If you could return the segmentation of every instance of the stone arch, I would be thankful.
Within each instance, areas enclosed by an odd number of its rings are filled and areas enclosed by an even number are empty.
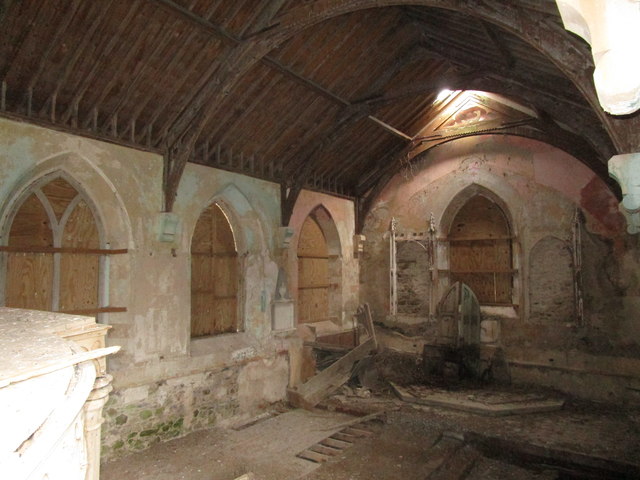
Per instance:
[[[298,258],[297,293],[297,319],[308,319],[303,312],[303,305],[317,305],[324,310],[326,304],[326,314],[318,312],[312,321],[319,321],[323,319],[331,319],[337,323],[342,320],[342,246],[337,228],[330,212],[324,205],[318,204],[306,215],[296,240],[295,249]],[[306,222],[313,222],[320,231],[324,245],[306,257],[304,252],[303,235]],[[312,278],[316,273],[319,278]]]
[[[10,306],[58,311],[96,316],[99,320],[104,321],[104,307],[110,307],[108,271],[113,258],[105,253],[110,250],[104,216],[93,195],[65,168],[49,168],[42,172],[34,173],[14,189],[12,194],[2,209],[0,231],[2,245],[17,249],[5,252],[0,261],[0,296],[3,304]],[[49,240],[45,240],[32,230],[37,225]],[[38,213],[41,218],[33,219],[31,212]],[[99,256],[96,250],[104,250]]]
[[[532,322],[559,324],[575,321],[575,297],[573,275],[573,257],[569,243],[554,236],[547,236],[537,241],[529,253],[529,317]]]
[[[230,183],[220,189],[212,195],[202,204],[202,208],[189,212],[185,212],[185,222],[190,227],[185,231],[187,244],[190,245],[198,218],[204,209],[214,203],[219,205],[227,217],[233,231],[237,246],[239,256],[246,255],[252,252],[258,252],[265,248],[265,239],[264,228],[257,211],[249,201],[243,192],[235,185]]]
[[[212,205],[217,205],[224,215],[231,229],[236,249],[236,272],[237,278],[236,289],[236,331],[244,331],[249,329],[248,321],[250,314],[249,304],[254,296],[265,288],[255,277],[245,274],[249,263],[248,257],[259,252],[265,248],[263,226],[258,217],[254,208],[245,195],[236,185],[230,183],[223,186],[212,195],[208,196],[204,202],[200,199],[201,208],[186,211],[184,221],[190,227],[185,230],[185,240],[187,244],[190,258],[193,254],[191,250],[196,227],[203,212]],[[191,280],[193,273],[193,264],[191,264],[189,277]],[[194,312],[192,304],[189,312]]]
[[[474,291],[481,303],[487,305],[512,305],[518,303],[515,276],[515,256],[513,223],[509,209],[503,200],[490,190],[477,184],[471,184],[455,195],[443,213],[440,229],[447,238],[447,267],[450,285],[457,281],[468,284]]]
[[[516,226],[513,220],[511,210],[501,196],[497,194],[492,190],[484,186],[477,183],[472,183],[461,190],[450,200],[442,215],[440,222],[440,228],[442,232],[448,232],[451,230],[453,221],[459,210],[473,197],[479,195],[485,197],[500,207],[505,216],[513,234],[516,235]]]
[[[88,159],[74,152],[63,152],[41,160],[32,168],[23,174],[0,209],[0,243],[5,241],[7,225],[11,223],[12,217],[16,209],[16,204],[21,202],[26,192],[47,178],[62,177],[87,199],[96,218],[104,244],[109,244],[112,249],[135,248],[133,232],[129,215],[123,200],[116,187],[104,172]]]
[[[202,210],[194,228],[190,247],[191,267],[190,283],[191,301],[191,338],[228,333],[234,333],[243,329],[241,306],[239,299],[240,285],[243,275],[239,275],[239,262],[236,235],[226,207],[220,202],[213,201]]]

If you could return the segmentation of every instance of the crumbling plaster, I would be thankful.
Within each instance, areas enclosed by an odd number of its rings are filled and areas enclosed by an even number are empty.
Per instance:
[[[573,157],[548,145],[524,138],[489,135],[458,140],[433,149],[410,169],[396,175],[381,194],[365,222],[366,248],[361,267],[362,282],[361,299],[371,303],[377,320],[384,323],[389,310],[388,231],[392,216],[398,220],[398,232],[426,232],[430,214],[434,213],[439,237],[446,237],[447,209],[453,200],[472,185],[480,191],[486,189],[501,200],[506,207],[514,236],[514,265],[518,270],[515,280],[515,315],[501,315],[499,346],[506,350],[514,372],[528,371],[522,378],[558,386],[559,382],[546,377],[546,373],[559,368],[563,378],[579,373],[587,378],[573,383],[583,393],[589,391],[584,385],[598,386],[598,378],[609,375],[607,382],[613,386],[603,396],[633,392],[624,386],[630,376],[616,377],[619,371],[631,372],[640,365],[640,339],[637,322],[638,289],[637,285],[638,249],[625,233],[625,225],[614,195],[596,175]],[[585,325],[579,325],[572,317],[553,324],[532,320],[529,315],[529,279],[531,250],[543,239],[553,237],[572,244],[572,224],[577,206],[584,213],[582,286],[585,299]],[[438,267],[445,270],[448,265],[446,245],[438,250]],[[438,299],[443,294],[448,282],[440,276]],[[570,391],[572,382],[565,382]],[[604,361],[596,367],[600,358]]]

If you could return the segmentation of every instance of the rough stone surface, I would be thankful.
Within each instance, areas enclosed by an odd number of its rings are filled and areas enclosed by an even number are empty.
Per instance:
[[[530,264],[531,266],[529,279],[530,287],[530,317],[533,322],[540,322],[563,323],[575,321],[576,310],[574,292],[573,265],[570,247],[565,241],[552,237],[545,237],[536,244],[531,252]]]
[[[629,402],[635,399],[635,391],[623,385],[640,380],[639,370],[630,372],[626,364],[640,360],[640,328],[636,320],[640,287],[639,274],[640,258],[636,241],[628,235],[614,195],[588,168],[562,152],[534,141],[507,137],[485,136],[478,138],[457,140],[432,150],[405,175],[400,173],[391,180],[367,216],[364,229],[367,243],[361,263],[361,300],[370,303],[376,322],[397,328],[389,322],[389,225],[393,216],[402,232],[425,232],[429,216],[433,213],[438,231],[436,299],[440,299],[450,285],[447,234],[451,220],[462,205],[466,192],[478,192],[496,199],[508,219],[513,237],[513,305],[508,312],[487,311],[488,306],[482,306],[485,321],[484,344],[503,348],[506,364],[514,371],[513,379],[547,385],[599,399],[620,395]],[[415,310],[424,296],[427,271],[418,267],[417,257],[403,258],[399,250],[399,299],[413,298],[402,305]],[[414,344],[435,342],[423,332],[413,329],[410,340],[389,337],[389,346],[414,353]],[[576,273],[573,258],[573,226],[577,209],[584,217],[580,225],[582,269]],[[574,290],[574,275],[582,292],[584,316],[578,319]]]

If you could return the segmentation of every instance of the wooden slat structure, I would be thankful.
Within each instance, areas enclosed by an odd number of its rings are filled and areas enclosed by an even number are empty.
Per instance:
[[[94,215],[88,203],[64,178],[58,177],[39,187],[34,187],[16,211],[10,229],[8,245],[1,249],[7,256],[7,273],[5,297],[5,306],[43,310],[83,312],[89,315],[107,311],[99,303],[100,259],[99,252],[111,252],[101,247],[100,236]]]
[[[564,29],[554,0],[483,1],[477,7],[455,0],[422,0],[403,3],[389,0],[321,1],[281,0],[240,0],[232,2],[204,0],[64,0],[53,2],[24,0],[5,2],[0,10],[0,115],[163,154],[166,158],[164,177],[165,211],[170,211],[187,161],[279,182],[290,195],[282,207],[285,226],[300,189],[307,188],[358,199],[358,228],[377,193],[397,170],[437,145],[465,136],[495,133],[525,136],[550,143],[577,157],[608,182],[606,162],[615,152],[640,151],[639,116],[617,119],[602,114],[591,79],[591,49]],[[518,119],[503,111],[489,122],[437,130],[457,109],[458,93],[443,101],[436,98],[443,87],[453,90],[479,90],[491,93],[473,95],[500,110],[499,106],[522,104]]]
[[[191,337],[198,337],[238,331],[240,327],[238,320],[238,285],[237,250],[231,226],[225,214],[216,203],[212,204],[202,212],[196,226],[192,240],[191,252],[192,256],[191,269]]]
[[[329,291],[330,287],[329,272],[329,259],[327,243],[320,227],[315,219],[309,216],[302,225],[298,246],[298,323],[312,323],[329,319]]]
[[[498,205],[482,195],[475,195],[456,214],[448,237],[449,243],[451,283],[460,282],[467,284],[474,292],[481,304],[505,305],[512,303],[513,270],[512,263],[512,250],[510,230],[506,217]]]

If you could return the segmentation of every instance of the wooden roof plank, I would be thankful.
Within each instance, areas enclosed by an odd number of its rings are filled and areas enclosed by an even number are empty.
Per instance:
[[[165,21],[158,31],[155,37],[152,41],[152,47],[148,53],[143,54],[143,59],[137,63],[130,77],[131,81],[119,96],[115,106],[107,116],[103,124],[105,126],[109,125],[127,103],[133,93],[137,91],[137,87],[144,78],[148,70],[151,68],[152,62],[164,49],[174,41],[173,36],[168,34],[167,30],[172,30],[178,25],[179,19],[171,18]]]
[[[91,12],[95,15],[89,27],[85,30],[79,43],[75,47],[72,54],[68,58],[63,68],[62,73],[57,75],[56,85],[53,92],[50,94],[47,102],[40,111],[40,116],[45,116],[47,105],[49,105],[52,121],[55,121],[56,105],[56,99],[61,89],[74,68],[79,59],[85,56],[87,48],[89,48],[89,41],[97,31],[99,26],[104,22],[112,4],[113,0],[109,0],[104,2],[92,2],[92,7]],[[97,11],[92,10],[94,5],[98,5]]]
[[[126,16],[119,25],[115,35],[104,39],[104,44],[98,47],[99,53],[94,60],[90,70],[83,78],[82,83],[75,88],[75,93],[66,110],[60,119],[61,123],[67,123],[75,106],[79,104],[87,90],[92,85],[99,67],[103,64],[112,51],[121,40],[121,36],[130,25],[141,5],[141,0],[135,0],[129,8]]]
[[[49,60],[54,49],[59,47],[61,39],[75,16],[81,3],[81,0],[74,0],[66,11],[64,17],[58,25],[53,36],[48,43],[44,52],[40,55],[37,67],[31,77],[27,86],[27,90],[24,94],[23,101],[26,101],[27,92],[32,90],[37,84]]]
[[[28,28],[24,28],[18,38],[11,41],[7,35],[7,43],[12,51],[10,55],[8,55],[3,67],[0,71],[0,79],[6,82],[11,70],[18,64],[17,60],[23,52],[30,39],[33,35],[36,29],[42,14],[47,11],[44,7],[46,2],[35,2],[35,12],[28,23]],[[29,2],[23,2],[26,4]]]

